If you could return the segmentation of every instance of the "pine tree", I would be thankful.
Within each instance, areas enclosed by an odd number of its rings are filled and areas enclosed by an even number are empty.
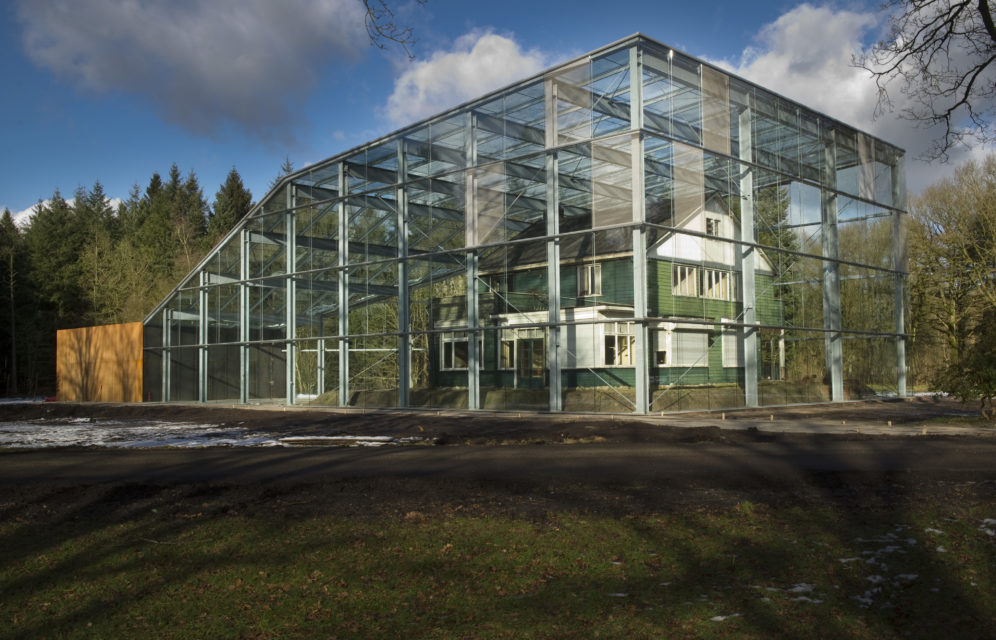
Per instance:
[[[216,194],[212,213],[208,225],[207,238],[210,245],[214,244],[248,213],[252,206],[252,194],[244,185],[241,177],[234,166]]]
[[[294,164],[287,155],[281,165],[277,176],[271,180],[268,186],[268,191],[273,189],[281,180],[284,177],[294,172]]]
[[[19,385],[18,372],[17,317],[18,311],[17,294],[21,252],[21,236],[9,210],[5,209],[0,220],[0,283],[2,283],[2,294],[8,310],[7,317],[2,319],[5,328],[0,333],[0,343],[2,347],[0,354],[0,362],[4,375],[3,385],[6,395],[11,396],[17,395]]]

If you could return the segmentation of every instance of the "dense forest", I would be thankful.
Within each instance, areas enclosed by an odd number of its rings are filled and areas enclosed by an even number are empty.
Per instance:
[[[209,204],[193,171],[184,176],[174,163],[165,179],[155,172],[143,191],[137,184],[115,211],[99,182],[88,189],[80,187],[69,201],[56,191],[49,200],[39,204],[26,226],[18,229],[9,211],[4,211],[0,226],[0,282],[4,311],[0,324],[0,395],[53,395],[55,390],[55,334],[58,329],[142,320],[154,307],[252,207],[252,196],[234,167]]]

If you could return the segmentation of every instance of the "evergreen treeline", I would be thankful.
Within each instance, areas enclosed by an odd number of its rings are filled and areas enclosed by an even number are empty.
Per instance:
[[[57,191],[47,203],[40,203],[28,225],[18,230],[9,211],[4,211],[0,226],[0,281],[4,312],[0,321],[0,393],[7,395],[52,395],[55,390],[55,334],[58,329],[141,320],[252,207],[252,196],[233,167],[209,206],[194,172],[184,176],[174,163],[165,179],[155,172],[143,192],[137,184],[123,203],[114,211],[100,183],[77,190],[71,204]]]

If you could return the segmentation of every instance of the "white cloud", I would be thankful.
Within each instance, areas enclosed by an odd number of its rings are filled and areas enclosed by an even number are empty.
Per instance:
[[[955,165],[969,158],[984,155],[986,148],[961,148],[952,153],[950,165],[928,164],[916,159],[941,132],[936,128],[919,127],[890,113],[874,117],[878,94],[874,81],[867,71],[852,65],[853,55],[863,52],[868,35],[877,35],[887,17],[882,14],[841,10],[803,4],[786,13],[760,31],[755,45],[745,50],[739,61],[720,61],[715,63],[758,84],[906,149],[907,159],[908,186],[911,193],[917,193],[934,181],[950,174]],[[903,107],[901,95],[892,95],[897,112]]]
[[[321,67],[354,56],[367,45],[363,5],[356,0],[212,0],[208,2],[162,2],[155,0],[20,0],[19,9],[25,51],[35,63],[87,89],[98,91],[121,91],[142,95],[163,111],[165,119],[196,133],[212,133],[230,122],[263,139],[286,133],[294,114],[294,105],[315,86]]]
[[[18,228],[23,229],[29,225],[39,206],[47,206],[51,204],[51,199],[46,199],[40,203],[19,211],[10,211],[15,224]],[[115,213],[122,202],[121,198],[107,198],[106,202]],[[69,198],[65,200],[69,206],[74,206],[75,202],[75,198]],[[5,207],[0,207],[1,213]]]
[[[396,126],[406,125],[539,72],[551,63],[548,55],[536,49],[524,50],[514,39],[487,31],[474,31],[458,38],[450,50],[437,51],[424,60],[411,63],[396,80],[394,90],[385,107],[385,115]]]

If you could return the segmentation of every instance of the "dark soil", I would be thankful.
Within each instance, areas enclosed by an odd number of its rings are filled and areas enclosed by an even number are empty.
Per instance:
[[[949,399],[927,398],[920,399],[871,401],[848,403],[648,416],[614,416],[594,414],[558,414],[394,410],[322,409],[291,407],[252,407],[225,405],[53,403],[0,404],[0,421],[89,417],[95,420],[137,421],[151,420],[216,424],[222,427],[241,427],[278,436],[329,436],[342,435],[410,437],[416,436],[447,445],[543,444],[582,442],[669,444],[691,442],[728,442],[789,441],[819,437],[866,439],[876,437],[860,431],[861,424],[920,424],[943,425],[946,420],[957,422],[979,414],[974,408]],[[772,419],[781,422],[821,420],[842,421],[857,427],[853,433],[821,436],[766,431],[763,423]],[[933,435],[942,432],[932,428]]]
[[[291,518],[307,516],[429,518],[465,514],[479,517],[510,516],[541,520],[558,511],[617,515],[725,509],[743,502],[781,508],[803,507],[808,504],[836,505],[854,513],[894,512],[916,502],[967,507],[996,504],[996,480],[970,477],[931,477],[908,472],[875,473],[811,473],[790,484],[758,473],[749,477],[682,477],[680,473],[666,482],[612,483],[590,478],[539,480],[365,477],[305,482],[177,484],[115,483],[75,486],[47,482],[7,486],[0,504],[0,518],[57,522],[85,515],[113,521],[150,508],[180,514],[192,511],[221,515],[276,515]],[[106,404],[35,403],[0,405],[0,421],[89,417],[98,420],[158,420],[240,426],[277,435],[361,435],[422,436],[446,445],[552,444],[568,442],[633,443],[661,446],[706,443],[746,444],[760,442],[813,443],[827,437],[861,441],[889,437],[855,433],[837,435],[765,432],[762,425],[765,420],[837,420],[855,423],[931,424],[936,434],[946,421],[964,421],[975,409],[947,399],[882,401],[727,412],[725,423],[716,412],[652,417],[412,411],[253,408],[212,405]],[[728,427],[761,423],[762,429]]]

